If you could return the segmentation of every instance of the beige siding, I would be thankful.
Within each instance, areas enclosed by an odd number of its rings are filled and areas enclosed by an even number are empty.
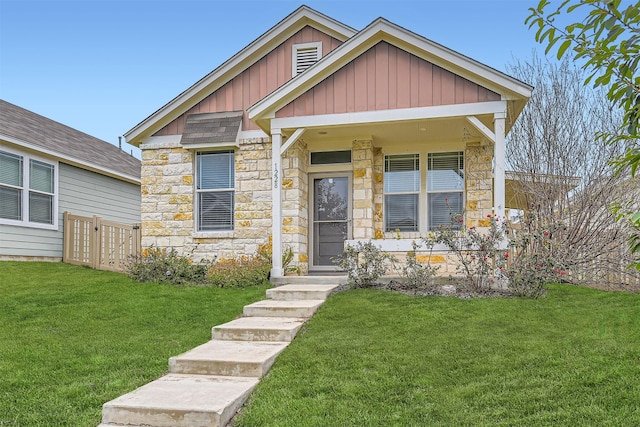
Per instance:
[[[381,42],[372,48],[276,113],[276,117],[283,117],[407,108],[500,100],[500,95],[385,42]]]
[[[290,80],[292,76],[292,49],[294,44],[313,42],[322,42],[322,56],[326,55],[341,44],[341,42],[314,28],[307,26],[227,83],[159,131],[154,135],[174,135],[182,133],[188,115],[201,113],[245,110],[270,93]],[[250,121],[245,113],[243,120],[243,130],[255,130],[259,128]]]

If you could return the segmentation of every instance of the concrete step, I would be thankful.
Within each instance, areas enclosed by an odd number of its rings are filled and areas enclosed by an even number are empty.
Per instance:
[[[273,288],[267,289],[266,294],[267,298],[275,300],[325,300],[332,291],[340,285],[335,284],[331,285],[313,285],[295,284],[293,285],[286,285]]]
[[[265,342],[212,340],[187,352],[169,359],[169,371],[172,373],[229,376],[240,377],[261,377],[267,372],[280,352],[286,348],[288,342]]]
[[[214,340],[258,341],[279,342],[288,342],[292,341],[298,331],[304,323],[303,319],[275,317],[243,317],[221,325],[212,327],[212,336]]]
[[[104,404],[102,425],[113,425],[167,427],[190,427],[203,426],[224,427],[234,415],[236,411],[244,402],[258,382],[259,378],[233,377],[198,375],[169,374]]]
[[[324,301],[322,300],[262,300],[244,307],[243,314],[248,317],[281,317],[308,318],[312,316]]]
[[[276,286],[280,286],[289,284],[322,285],[335,285],[333,284],[343,285],[348,283],[348,278],[346,274],[327,275],[323,276],[319,275],[297,276],[291,276],[271,277],[271,283]]]

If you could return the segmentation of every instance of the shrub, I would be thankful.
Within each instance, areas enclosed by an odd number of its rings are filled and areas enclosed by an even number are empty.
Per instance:
[[[132,258],[128,265],[127,272],[130,278],[139,282],[146,282],[169,283],[181,285],[186,284],[205,284],[209,262],[205,260],[195,264],[190,257],[184,256],[180,256],[175,249],[157,248],[153,247],[145,249],[140,256]]]
[[[428,262],[426,266],[417,261],[417,253],[418,245],[414,240],[412,243],[412,251],[408,252],[407,255],[406,262],[402,269],[402,276],[405,280],[407,286],[414,289],[428,289],[434,287],[434,279],[439,268],[438,266],[432,267]],[[428,243],[430,247],[434,246],[430,240]]]
[[[563,227],[560,223],[549,224],[538,221],[535,215],[531,214],[516,226],[510,227],[510,234],[511,258],[507,265],[507,274],[509,278],[509,289],[516,295],[536,298],[544,294],[544,285],[553,282],[565,281],[567,275],[565,263],[555,255],[557,242],[553,240],[554,233]]]
[[[337,265],[348,274],[349,281],[352,287],[360,288],[373,286],[381,276],[385,274],[389,266],[393,264],[396,260],[393,256],[383,251],[371,242],[359,242],[354,245],[347,245],[342,255],[332,260]]]
[[[441,227],[434,233],[433,242],[447,245],[458,260],[457,271],[462,274],[463,279],[468,286],[477,291],[485,290],[491,287],[499,280],[504,280],[506,262],[509,256],[506,249],[505,222],[494,215],[487,215],[490,225],[486,230],[479,231],[476,227],[465,228],[460,226],[463,221],[463,214],[452,214],[451,226]]]
[[[271,267],[271,263],[266,261],[263,256],[258,255],[254,256],[243,256],[238,258],[228,259],[222,259],[210,266],[208,273],[208,280],[213,286],[242,288],[260,285],[268,281]]]

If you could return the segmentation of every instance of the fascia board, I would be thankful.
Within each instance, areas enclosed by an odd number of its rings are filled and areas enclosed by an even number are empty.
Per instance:
[[[380,41],[387,41],[443,68],[449,70],[499,93],[509,93],[514,95],[518,98],[529,98],[532,90],[530,86],[500,72],[458,53],[398,26],[382,18],[378,19],[322,59],[302,74],[281,87],[249,108],[248,112],[250,120],[258,120],[275,115],[275,112],[334,72]]]
[[[33,152],[36,152],[56,159],[59,161],[87,170],[139,185],[142,183],[140,178],[119,172],[112,169],[103,167],[93,163],[78,159],[72,156],[67,155],[21,140],[6,135],[0,134],[0,142],[6,142],[15,145]]]
[[[169,123],[174,119],[191,108],[205,97],[225,84],[305,26],[310,25],[324,32],[341,41],[347,40],[355,34],[356,30],[311,9],[306,6],[302,6],[251,43],[238,53],[138,124],[124,134],[125,141],[137,147],[141,142],[141,138]]]

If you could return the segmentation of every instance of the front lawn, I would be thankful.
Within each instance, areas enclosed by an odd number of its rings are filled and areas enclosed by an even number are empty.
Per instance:
[[[169,357],[177,355],[211,339],[211,327],[229,321],[241,314],[243,306],[264,298],[267,286],[245,289],[222,289],[211,287],[182,287],[149,283],[143,284],[131,281],[124,274],[92,270],[60,263],[0,262],[0,426],[95,426],[100,422],[102,404],[163,375],[167,370]]]
[[[414,297],[378,290],[353,290],[334,295],[307,324],[261,382],[236,422],[237,426],[456,426],[635,426],[640,425],[640,294],[612,293],[567,286],[553,286],[544,299],[486,299],[464,300],[447,297]]]

